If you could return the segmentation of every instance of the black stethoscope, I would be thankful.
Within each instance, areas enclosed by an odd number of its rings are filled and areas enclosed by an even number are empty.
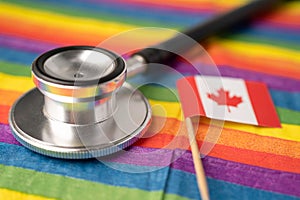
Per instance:
[[[237,9],[216,17],[192,28],[156,46],[144,49],[136,53],[125,61],[122,57],[108,50],[96,47],[84,46],[71,46],[54,49],[47,52],[38,57],[32,64],[32,75],[36,87],[17,100],[11,109],[9,119],[10,126],[16,139],[26,147],[36,152],[46,155],[59,158],[79,159],[109,155],[131,145],[146,131],[151,122],[151,107],[143,94],[125,82],[127,76],[131,76],[145,71],[148,63],[166,63],[181,53],[186,51],[194,45],[183,37],[188,37],[200,42],[212,35],[234,26],[268,10],[281,0],[255,0]]]

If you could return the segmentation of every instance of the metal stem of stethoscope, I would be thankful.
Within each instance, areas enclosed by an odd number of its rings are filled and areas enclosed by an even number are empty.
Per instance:
[[[126,78],[146,71],[148,63],[166,63],[176,57],[173,52],[182,53],[188,50],[193,45],[183,39],[181,34],[176,36],[158,45],[144,49],[136,53],[126,61],[114,53],[104,49],[86,46],[74,46],[58,48],[45,53],[38,57],[32,64],[32,74],[36,88],[23,95],[11,108],[9,120],[10,126],[16,139],[29,149],[45,155],[61,158],[84,158],[104,156],[120,150],[132,144],[146,131],[151,121],[151,108],[146,98],[138,91],[125,82]],[[226,13],[194,27],[184,32],[186,36],[200,42],[212,35],[229,28],[267,10],[281,0],[257,0],[230,12]]]

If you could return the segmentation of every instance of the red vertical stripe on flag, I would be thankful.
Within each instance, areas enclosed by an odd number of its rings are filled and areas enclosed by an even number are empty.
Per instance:
[[[177,81],[177,87],[182,107],[184,114],[185,117],[193,117],[191,116],[201,115],[206,116],[200,96],[196,85],[195,78],[193,77],[186,77]]]
[[[265,84],[256,82],[246,81],[245,82],[248,91],[249,97],[252,104],[253,109],[256,116],[257,121],[259,125],[271,127],[281,127],[280,121],[270,95],[269,94],[268,90]]]

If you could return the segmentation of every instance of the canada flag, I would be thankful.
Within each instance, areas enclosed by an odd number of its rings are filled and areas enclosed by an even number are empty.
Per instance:
[[[264,83],[250,81],[246,81],[242,79],[210,76],[192,76],[183,78],[177,81],[177,86],[183,110],[185,117],[200,115],[215,119],[233,121],[233,122],[272,127],[281,127],[275,108],[266,86]]]

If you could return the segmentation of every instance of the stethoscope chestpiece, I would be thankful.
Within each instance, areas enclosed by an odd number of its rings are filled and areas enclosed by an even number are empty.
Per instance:
[[[32,76],[36,87],[21,97],[13,106],[10,112],[9,122],[13,133],[17,140],[29,149],[42,154],[54,157],[76,159],[104,156],[114,153],[132,144],[147,130],[151,120],[151,109],[147,100],[140,92],[125,82],[126,76],[126,63],[121,57],[105,49],[87,46],[70,46],[52,50],[43,54],[32,63]]]

